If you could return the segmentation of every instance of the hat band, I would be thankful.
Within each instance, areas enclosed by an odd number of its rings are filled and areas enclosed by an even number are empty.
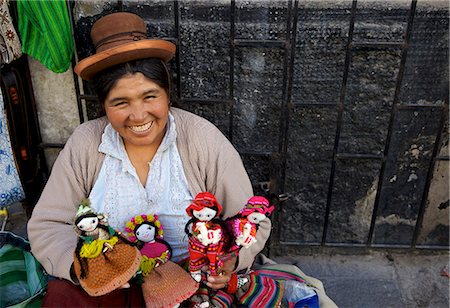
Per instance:
[[[137,31],[133,31],[129,32],[122,32],[111,35],[104,38],[98,41],[95,45],[95,48],[98,52],[98,50],[102,45],[119,42],[120,41],[136,41],[144,39],[147,39],[147,34],[143,32]]]

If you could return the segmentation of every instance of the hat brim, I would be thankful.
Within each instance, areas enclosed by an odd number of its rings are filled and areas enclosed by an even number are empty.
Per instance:
[[[172,43],[164,40],[146,39],[117,46],[95,54],[80,61],[74,68],[75,73],[85,80],[90,80],[99,72],[105,69],[113,66],[119,64],[134,60],[148,58],[159,58],[166,62],[168,62],[174,55],[176,51],[176,46]]]

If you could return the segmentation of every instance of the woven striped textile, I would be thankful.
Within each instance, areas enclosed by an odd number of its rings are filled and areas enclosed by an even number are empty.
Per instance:
[[[63,0],[41,1],[29,0],[17,0],[19,37],[20,36],[22,43],[22,52],[28,54],[43,64],[47,68],[56,73],[66,72],[70,65],[74,49],[72,36],[72,32],[66,2]]]
[[[305,279],[302,277],[289,271],[277,269],[258,269],[260,270],[255,270],[254,273],[258,275],[263,277],[267,277],[278,280],[296,280],[296,281],[305,283]]]
[[[0,242],[2,243],[0,250],[0,307],[5,307],[21,303],[24,304],[43,292],[47,284],[47,278],[40,264],[28,250],[29,246],[28,242],[17,236],[9,232],[1,232]]]
[[[239,294],[238,297],[239,305],[247,307],[277,307],[281,304],[283,293],[283,285],[276,280],[266,276],[263,276],[253,273],[249,275],[248,289],[243,294]]]

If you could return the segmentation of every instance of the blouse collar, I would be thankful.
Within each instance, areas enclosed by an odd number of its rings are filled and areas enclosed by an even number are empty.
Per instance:
[[[123,141],[123,140],[116,130],[112,127],[111,123],[108,123],[104,130],[102,136],[102,140],[98,148],[99,152],[109,155],[122,161],[124,161],[127,156]],[[169,111],[168,117],[167,128],[165,134],[156,154],[164,152],[173,144],[175,143],[177,137],[175,121],[173,116]]]

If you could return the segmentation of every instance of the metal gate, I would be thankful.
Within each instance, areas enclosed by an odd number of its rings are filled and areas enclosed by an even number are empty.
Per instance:
[[[111,1],[101,4],[68,2],[72,15],[78,57],[83,58],[94,51],[89,39],[90,26],[101,16],[114,11],[129,11],[137,13],[148,22],[150,36],[161,37],[175,42],[179,48],[171,67],[177,84],[174,91],[174,105],[204,116],[218,126],[240,152],[257,194],[288,195],[276,213],[270,248],[276,252],[282,247],[323,246],[394,247],[448,249],[448,221],[440,222],[432,217],[448,215],[448,193],[438,207],[430,199],[430,191],[438,191],[439,185],[448,186],[448,3],[421,1],[297,1]],[[76,85],[81,121],[97,117],[102,113],[88,84]]]

